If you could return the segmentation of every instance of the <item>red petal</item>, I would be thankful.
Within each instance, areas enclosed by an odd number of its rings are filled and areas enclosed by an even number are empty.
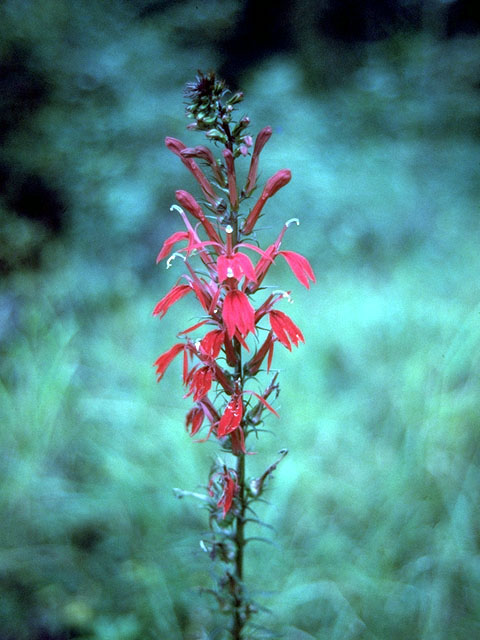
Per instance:
[[[167,351],[162,354],[155,362],[153,366],[155,366],[157,375],[158,376],[157,381],[160,381],[164,374],[166,370],[175,357],[184,349],[185,345],[182,343],[177,343]]]
[[[237,484],[235,480],[231,477],[229,473],[225,472],[223,475],[223,492],[221,497],[216,506],[223,508],[223,517],[225,517],[231,507],[233,500],[235,494],[237,489]]]
[[[254,395],[267,409],[277,417],[279,417],[278,413],[274,410],[272,406],[261,396],[255,392],[247,390],[245,390],[241,393],[248,393]]]
[[[220,329],[208,332],[200,342],[200,350],[211,359],[216,359],[220,352],[224,340],[225,332]]]
[[[188,285],[176,285],[165,295],[157,304],[154,309],[153,314],[154,316],[159,315],[161,319],[173,304],[183,297],[191,291],[191,287]]]
[[[196,434],[200,429],[203,423],[205,416],[203,410],[199,407],[194,407],[187,413],[186,420],[186,425],[187,431],[190,424],[191,426],[190,435],[192,436]]]
[[[187,395],[194,394],[193,398],[194,402],[202,399],[207,394],[211,387],[212,381],[213,376],[211,370],[207,367],[201,367],[195,371],[191,379],[190,390]]]
[[[243,404],[240,396],[234,396],[227,405],[218,425],[217,434],[219,438],[223,437],[238,428],[241,422],[243,414]]]
[[[307,259],[303,256],[295,252],[282,250],[277,253],[283,256],[296,277],[306,288],[310,288],[309,279],[315,283],[316,281],[312,268]]]
[[[165,241],[160,252],[157,257],[156,264],[169,255],[172,249],[173,245],[180,241],[189,239],[189,234],[186,232],[180,231],[176,232]]]
[[[255,270],[251,261],[247,256],[241,253],[237,253],[231,256],[220,255],[217,261],[217,267],[219,282],[222,282],[228,278],[232,277],[239,280],[244,276],[249,280],[256,282],[256,277]]]
[[[300,330],[286,314],[280,311],[272,310],[269,314],[270,323],[273,331],[278,340],[289,350],[291,351],[291,345],[290,340],[297,348],[299,341],[305,342],[302,332]]]
[[[201,321],[190,327],[182,331],[177,334],[179,336],[184,335],[195,330],[210,321],[207,319]]]
[[[244,336],[249,332],[255,333],[255,312],[246,295],[240,291],[236,289],[227,292],[223,304],[222,316],[227,330],[228,337],[231,338],[234,336],[236,329]]]

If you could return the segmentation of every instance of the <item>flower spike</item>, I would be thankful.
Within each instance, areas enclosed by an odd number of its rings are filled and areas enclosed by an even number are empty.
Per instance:
[[[153,315],[162,318],[176,302],[193,291],[199,316],[176,327],[177,342],[158,357],[154,364],[157,380],[161,380],[175,357],[182,355],[183,397],[191,401],[185,417],[185,431],[198,442],[216,439],[221,449],[236,461],[232,469],[221,458],[214,461],[204,493],[181,491],[181,495],[199,497],[209,514],[210,537],[200,544],[212,559],[219,558],[224,571],[214,591],[223,611],[232,615],[229,633],[237,640],[244,637],[256,606],[249,598],[242,573],[243,559],[248,538],[245,533],[253,503],[261,496],[266,481],[277,467],[281,457],[258,477],[249,480],[246,471],[247,456],[253,453],[247,443],[248,437],[260,436],[269,413],[279,417],[274,405],[279,392],[276,371],[266,385],[261,379],[271,372],[274,352],[281,345],[290,352],[304,341],[302,331],[288,315],[277,309],[278,303],[291,295],[276,284],[263,284],[279,256],[284,259],[298,281],[308,289],[316,279],[308,259],[293,251],[280,249],[288,226],[300,223],[296,217],[287,220],[272,243],[264,248],[248,237],[263,214],[266,202],[292,180],[289,168],[277,171],[264,184],[258,199],[246,204],[257,185],[259,157],[272,134],[272,127],[264,127],[254,139],[249,131],[250,121],[247,115],[235,116],[236,108],[243,98],[242,92],[231,93],[214,72],[199,72],[194,81],[188,84],[185,94],[189,130],[204,133],[208,145],[187,146],[177,138],[167,137],[165,143],[194,177],[199,186],[197,195],[180,188],[175,193],[176,203],[170,208],[181,216],[184,226],[167,237],[157,255],[157,261],[181,270],[177,282],[154,307]],[[237,177],[245,174],[245,167],[248,171],[243,188],[237,184]]]

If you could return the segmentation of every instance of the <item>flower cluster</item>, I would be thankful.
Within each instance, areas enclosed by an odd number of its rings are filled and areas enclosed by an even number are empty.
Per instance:
[[[203,441],[213,435],[219,440],[223,449],[239,456],[247,453],[246,437],[262,422],[264,409],[277,415],[268,398],[277,392],[276,376],[264,389],[251,390],[251,381],[263,368],[269,373],[276,345],[290,350],[304,340],[303,334],[289,316],[276,306],[288,293],[268,290],[262,285],[270,269],[280,257],[284,260],[300,283],[308,288],[315,278],[312,268],[305,257],[293,251],[282,249],[284,234],[294,219],[286,222],[274,242],[264,249],[257,246],[254,230],[268,200],[291,179],[291,172],[283,168],[267,180],[258,199],[244,214],[240,212],[242,203],[249,198],[257,185],[259,156],[273,131],[267,126],[254,139],[245,132],[249,122],[244,116],[237,124],[232,123],[234,105],[242,99],[241,93],[227,98],[225,86],[209,73],[187,86],[186,96],[191,101],[186,114],[195,120],[189,128],[205,131],[208,139],[224,146],[220,159],[216,159],[210,149],[204,146],[188,147],[178,139],[167,137],[166,146],[182,161],[200,186],[201,200],[184,190],[175,191],[177,203],[170,208],[183,220],[183,228],[166,239],[157,257],[157,262],[165,261],[168,268],[174,259],[181,258],[184,271],[170,291],[156,304],[153,314],[161,319],[174,304],[189,294],[193,294],[201,308],[201,316],[196,324],[178,332],[179,341],[158,357],[154,364],[159,381],[176,357],[182,355],[185,397],[192,397],[193,405],[186,415],[186,428],[193,437],[204,430]],[[215,485],[221,484],[221,495],[218,503],[224,517],[232,507],[237,491],[237,477],[226,468],[215,475]],[[234,162],[251,157],[245,184],[239,188]]]

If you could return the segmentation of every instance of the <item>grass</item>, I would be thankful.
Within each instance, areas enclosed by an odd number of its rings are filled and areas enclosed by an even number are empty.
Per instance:
[[[418,92],[389,98],[352,84],[315,98],[304,91],[292,60],[278,60],[257,69],[246,89],[255,128],[271,123],[276,133],[265,150],[262,180],[282,166],[292,167],[293,182],[276,196],[278,206],[267,211],[265,237],[271,237],[286,219],[297,216],[303,224],[288,231],[284,247],[300,251],[312,259],[319,283],[308,292],[299,289],[286,268],[276,267],[269,280],[295,293],[290,313],[305,333],[306,344],[291,354],[277,350],[275,365],[281,369],[280,420],[269,423],[275,435],[262,437],[249,463],[252,473],[260,473],[284,446],[290,450],[270,486],[261,518],[273,524],[275,547],[251,543],[246,572],[254,587],[264,591],[272,614],[261,619],[287,640],[404,640],[469,640],[480,633],[480,582],[478,510],[479,452],[480,307],[478,235],[478,147],[470,132],[471,101],[463,114],[467,129],[449,128],[447,136],[426,128]],[[113,252],[94,235],[95,219],[85,214],[80,194],[73,189],[71,233],[45,249],[42,270],[13,272],[3,283],[1,297],[5,309],[0,377],[1,446],[0,617],[5,640],[78,637],[84,640],[219,638],[222,623],[196,588],[209,585],[209,560],[198,547],[207,515],[193,502],[173,498],[172,487],[194,490],[205,483],[216,443],[193,444],[182,426],[187,403],[181,399],[178,366],[157,387],[151,362],[175,340],[178,312],[187,323],[197,312],[186,298],[160,322],[150,316],[152,308],[176,277],[154,266],[155,254],[173,223],[146,204],[138,235],[124,221],[111,222]],[[160,199],[167,202],[185,179],[181,169],[162,156],[157,181],[167,172]],[[436,111],[448,121],[448,79],[444,94],[436,93]],[[72,159],[66,174],[92,176],[89,167]],[[150,171],[143,186],[149,204],[157,198]],[[102,181],[108,213],[119,193]],[[405,105],[412,105],[412,119],[403,122]],[[109,229],[110,212],[98,228]],[[414,52],[401,68],[414,65]],[[395,121],[395,101],[403,107]]]

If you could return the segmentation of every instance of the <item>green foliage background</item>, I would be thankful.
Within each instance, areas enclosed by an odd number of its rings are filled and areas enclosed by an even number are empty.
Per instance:
[[[284,446],[291,452],[277,471],[261,516],[274,526],[275,547],[251,543],[247,575],[272,612],[261,621],[288,639],[351,640],[468,640],[480,636],[479,426],[480,400],[479,102],[478,87],[479,38],[464,36],[442,41],[426,31],[362,45],[356,66],[327,89],[313,79],[329,75],[321,44],[306,38],[302,49],[261,59],[241,79],[254,132],[270,123],[275,133],[263,154],[262,179],[287,166],[294,178],[267,206],[264,239],[272,239],[286,219],[298,216],[302,225],[289,230],[284,246],[308,255],[319,279],[312,291],[302,291],[286,269],[271,270],[270,281],[293,291],[292,317],[303,329],[307,342],[292,354],[276,352],[281,373],[280,421],[271,421],[272,435],[259,439],[249,463],[252,474],[261,472]],[[151,364],[198,312],[184,299],[160,323],[151,317],[152,308],[180,273],[155,266],[155,256],[165,237],[178,227],[178,218],[168,211],[176,188],[196,189],[189,175],[163,145],[165,135],[179,136],[193,146],[202,140],[184,129],[182,87],[200,69],[216,68],[224,54],[211,44],[240,18],[242,2],[173,3],[139,21],[132,3],[6,2],[1,5],[3,59],[20,58],[28,69],[27,92],[40,77],[46,92],[31,109],[19,110],[18,86],[2,97],[2,119],[9,125],[0,160],[14,167],[19,180],[33,173],[55,187],[65,204],[61,234],[52,234],[42,224],[17,215],[4,192],[1,199],[1,238],[0,489],[0,639],[5,640],[55,639],[112,640],[220,638],[223,623],[196,589],[210,586],[209,561],[198,545],[207,516],[194,502],[174,500],[172,486],[194,490],[205,483],[216,443],[194,444],[182,428],[186,407],[175,365],[158,387]]]

